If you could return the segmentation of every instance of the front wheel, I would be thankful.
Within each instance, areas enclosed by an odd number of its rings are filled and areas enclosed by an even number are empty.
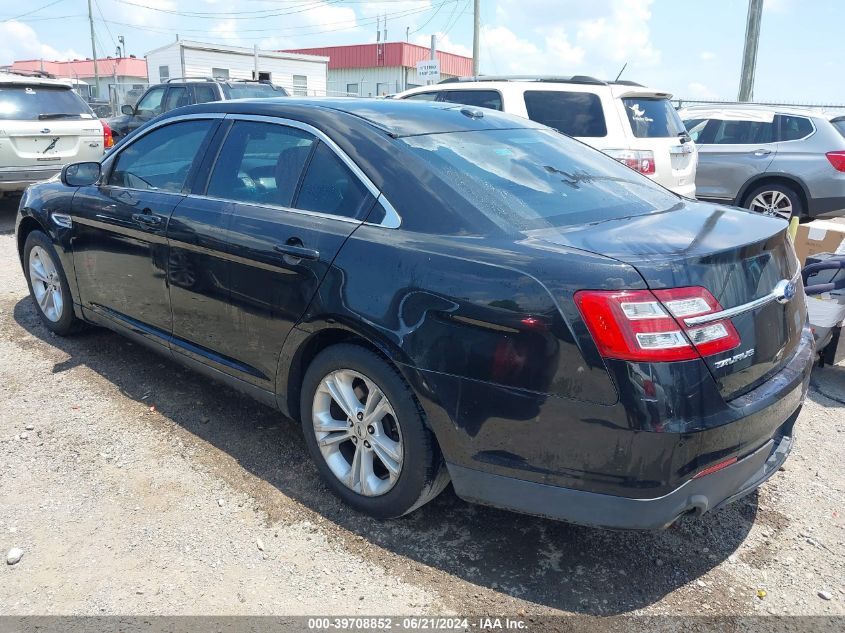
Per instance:
[[[304,377],[301,401],[302,425],[308,449],[322,477],[335,494],[355,509],[378,518],[392,518],[408,513],[434,498],[449,481],[433,434],[424,423],[422,412],[411,390],[396,370],[374,353],[358,345],[340,344],[326,349],[313,360]]]
[[[805,212],[801,198],[795,190],[788,186],[777,183],[762,185],[750,192],[746,197],[744,206],[750,210],[766,215],[777,217],[789,220],[793,217],[801,218]]]
[[[27,236],[23,253],[23,258],[29,290],[42,323],[53,332],[63,336],[69,334],[78,328],[80,321],[74,316],[71,295],[67,279],[55,249],[49,237],[41,231],[33,231]]]

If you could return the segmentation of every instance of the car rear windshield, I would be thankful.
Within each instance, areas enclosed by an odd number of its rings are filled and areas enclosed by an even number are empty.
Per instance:
[[[680,134],[685,132],[685,128],[677,112],[669,100],[665,98],[637,97],[628,97],[622,99],[634,136],[638,138],[657,138],[676,137]]]
[[[553,131],[522,128],[516,129],[456,132],[405,137],[400,140],[457,194],[463,197],[499,226],[522,231],[554,227],[562,227],[640,215],[669,209],[679,204],[681,199],[624,165],[600,152]]]
[[[845,138],[845,117],[841,118],[838,118],[831,121],[833,125],[840,133]]]
[[[90,108],[80,97],[69,88],[38,85],[15,85],[11,86],[0,86],[0,120],[37,120],[71,118],[93,118]]]
[[[269,84],[257,83],[233,83],[227,85],[228,91],[228,97],[231,99],[254,98],[266,98],[284,96],[288,94],[282,87]]]

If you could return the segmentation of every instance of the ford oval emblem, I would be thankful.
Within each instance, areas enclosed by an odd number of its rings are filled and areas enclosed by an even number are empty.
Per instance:
[[[796,295],[796,287],[794,282],[787,280],[782,280],[777,283],[773,291],[776,301],[781,304],[789,303]]]

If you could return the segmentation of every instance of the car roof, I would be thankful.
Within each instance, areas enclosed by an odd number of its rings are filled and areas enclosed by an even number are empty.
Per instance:
[[[72,86],[68,80],[64,80],[42,77],[31,75],[12,73],[0,73],[0,84],[15,84],[31,86],[40,85],[60,87],[70,89]]]
[[[401,92],[396,96],[400,99],[415,94],[427,92],[461,90],[491,90],[506,91],[510,88],[528,88],[539,91],[563,91],[572,90],[596,92],[602,90],[609,91],[614,98],[636,97],[645,98],[660,98],[671,99],[672,93],[653,89],[632,81],[605,81],[586,76],[560,77],[532,76],[485,76],[483,77],[467,77],[446,79],[436,84],[411,88]]]
[[[758,115],[772,116],[776,114],[824,118],[829,119],[836,118],[844,113],[836,113],[826,112],[820,109],[797,106],[781,106],[761,104],[739,103],[727,103],[723,104],[704,104],[685,106],[679,111],[686,113],[712,116],[716,113],[746,113]]]
[[[294,119],[320,128],[334,127],[339,114],[353,117],[394,137],[451,132],[523,128],[547,129],[542,125],[523,118],[492,110],[456,104],[369,98],[310,98],[280,97],[265,99],[241,99],[206,103],[179,109],[178,113],[203,112],[216,112],[259,115]]]

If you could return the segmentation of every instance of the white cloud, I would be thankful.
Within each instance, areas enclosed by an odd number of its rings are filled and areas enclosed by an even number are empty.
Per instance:
[[[436,46],[438,50],[465,56],[472,57],[472,52],[471,48],[465,45],[454,42],[448,35],[441,32],[436,32]],[[419,34],[414,37],[413,43],[426,47],[430,47],[430,34]]]
[[[705,85],[699,82],[692,82],[687,85],[689,93],[683,96],[704,99],[711,99],[717,96]]]
[[[710,51],[704,51],[700,53],[699,58],[703,61],[710,61],[715,60],[717,56],[714,52]]]
[[[10,63],[16,60],[29,59],[35,59],[56,60],[60,61],[85,58],[85,54],[80,53],[71,48],[60,50],[41,42],[35,30],[28,25],[15,21],[0,23],[0,63]]]

